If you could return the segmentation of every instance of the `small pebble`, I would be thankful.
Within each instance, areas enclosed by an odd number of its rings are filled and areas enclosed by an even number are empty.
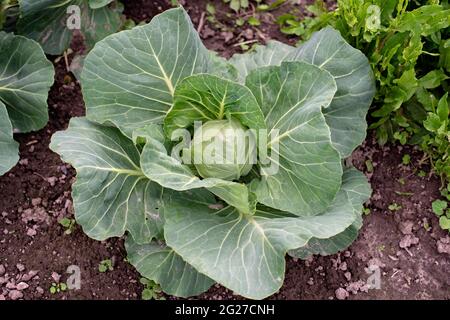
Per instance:
[[[37,275],[38,271],[32,270],[28,272],[28,274],[23,275],[21,279],[23,281],[28,281],[32,279],[33,277]]]
[[[348,282],[349,281],[351,280],[351,273],[349,272],[345,272],[344,275]]]
[[[21,272],[25,270],[25,266],[22,264],[17,264],[16,266],[20,273]]]
[[[51,276],[53,280],[57,283],[59,283],[60,279],[61,279],[61,275],[57,274],[59,273],[53,272],[52,272]]]
[[[32,200],[32,204],[33,206],[37,206],[41,204],[42,203],[42,199],[40,198],[35,198],[33,199]]]
[[[28,228],[26,234],[31,237],[35,236],[37,234],[36,230],[32,228]]]
[[[1,264],[0,265],[0,275],[1,277],[4,273],[5,274],[6,271],[4,266]]]
[[[348,299],[349,293],[343,288],[338,288],[335,292],[336,298],[339,300],[345,300],[347,297]]]
[[[16,289],[21,291],[26,289],[30,286],[28,284],[24,282],[21,282],[17,284]]]
[[[9,289],[16,289],[16,285],[12,282],[8,282],[6,285],[6,288]]]
[[[17,290],[13,290],[11,291],[10,291],[8,295],[11,300],[15,300],[23,298],[23,293],[21,291]]]

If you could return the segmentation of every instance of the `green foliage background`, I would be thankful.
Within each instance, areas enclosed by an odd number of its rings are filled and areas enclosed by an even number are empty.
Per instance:
[[[329,24],[340,31],[343,37],[353,46],[361,50],[368,57],[377,81],[377,92],[372,107],[370,128],[375,130],[380,144],[384,144],[389,141],[397,141],[403,144],[417,144],[426,152],[435,171],[444,180],[450,178],[450,161],[449,154],[450,138],[448,98],[450,65],[450,9],[448,1],[431,0],[427,1],[392,0],[337,0],[337,10],[329,13],[321,0],[307,8],[315,16],[300,21],[294,14],[285,14],[278,19],[282,32],[299,36],[304,40],[308,39],[312,33]]]

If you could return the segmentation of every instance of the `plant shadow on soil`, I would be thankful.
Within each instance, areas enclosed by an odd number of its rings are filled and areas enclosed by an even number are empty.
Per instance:
[[[125,260],[126,256],[122,239],[116,238],[101,243],[86,237],[78,225],[69,236],[58,222],[63,217],[73,218],[73,208],[70,193],[75,176],[75,171],[48,148],[51,136],[55,131],[66,129],[70,117],[84,116],[84,105],[79,85],[67,69],[63,58],[56,62],[56,81],[49,95],[50,121],[45,128],[35,133],[14,135],[20,143],[20,163],[0,180],[0,299],[139,299],[143,288],[139,281],[139,274]],[[373,189],[373,195],[368,206],[372,212],[364,218],[364,225],[356,241],[344,252],[328,257],[316,257],[304,261],[287,258],[286,275],[283,287],[269,299],[449,299],[450,238],[447,233],[441,230],[431,208],[431,202],[439,197],[440,180],[430,175],[419,177],[418,170],[429,172],[429,167],[421,164],[423,154],[411,147],[392,146],[378,147],[370,136],[348,161],[367,174]],[[260,42],[272,38],[292,44],[296,41],[286,38],[278,30],[273,17],[288,11],[289,7],[283,6],[262,20],[262,25],[257,29],[245,26],[230,33],[216,30],[206,22],[202,28],[201,35],[207,47],[227,58],[241,49],[233,44],[254,39]],[[125,14],[136,21],[147,20],[170,6],[166,1],[125,1]],[[60,278],[63,283],[69,275],[65,272],[71,264],[81,268],[81,289],[51,294],[49,288]],[[184,2],[195,26],[199,24],[207,2],[203,0]],[[228,290],[216,285],[198,299],[242,299]],[[369,289],[366,282],[370,275],[365,269],[370,265],[378,266],[380,271],[380,289]],[[231,20],[223,14],[228,8],[220,1],[215,1],[218,19],[229,26]],[[98,270],[99,262],[111,258],[114,269],[101,274]],[[72,46],[75,53],[83,50],[81,40],[77,37]],[[409,154],[412,160],[408,166],[402,165],[403,154]],[[367,172],[366,160],[370,160],[374,167],[373,172]],[[393,212],[387,208],[395,202],[399,209]]]

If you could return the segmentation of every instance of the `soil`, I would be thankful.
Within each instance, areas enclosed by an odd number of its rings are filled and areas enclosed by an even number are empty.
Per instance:
[[[89,239],[77,225],[70,235],[59,222],[62,218],[73,218],[73,208],[70,193],[75,176],[75,171],[48,148],[52,133],[67,128],[69,118],[84,115],[84,107],[80,86],[67,68],[63,58],[49,57],[56,65],[56,79],[49,96],[50,121],[45,128],[35,133],[14,135],[20,143],[20,163],[0,180],[0,299],[140,299],[142,290],[138,273],[125,260],[126,255],[121,238],[100,242]],[[287,258],[285,283],[278,293],[268,299],[450,299],[450,236],[439,228],[438,221],[431,209],[431,202],[439,197],[440,180],[429,173],[421,152],[411,147],[393,146],[379,147],[370,136],[348,161],[367,174],[373,189],[373,195],[367,206],[371,211],[364,219],[364,225],[357,240],[344,252],[329,257],[315,257],[304,261]],[[210,22],[205,11],[207,1],[183,1],[195,25],[201,24],[200,33],[207,47],[225,57],[242,51],[241,42],[263,43],[270,38],[293,44],[298,40],[282,35],[274,22],[276,17],[292,9],[292,4],[283,6],[267,15],[258,28],[247,26],[236,28],[232,24],[236,17],[221,0],[214,1],[217,22]],[[125,14],[137,22],[150,20],[154,15],[170,7],[169,1],[125,0]],[[65,282],[69,276],[66,269],[72,265],[79,266],[81,273],[81,289],[54,293],[49,292],[52,285]],[[218,285],[196,299],[242,299]],[[69,61],[84,49],[80,39],[76,38],[72,45],[74,53],[69,55]],[[107,259],[112,260],[113,270],[102,272],[98,271],[99,262]],[[402,158],[405,153],[411,155],[411,163],[403,166]],[[374,166],[369,173],[366,163],[369,159]],[[304,1],[296,9],[304,13]],[[420,169],[428,173],[424,178],[419,176]],[[379,284],[379,289],[371,288],[368,283],[373,284]],[[374,281],[379,271],[379,281]]]

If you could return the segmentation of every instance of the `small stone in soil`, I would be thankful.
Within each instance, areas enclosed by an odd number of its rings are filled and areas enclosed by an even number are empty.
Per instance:
[[[400,231],[405,235],[409,235],[412,234],[412,230],[414,225],[414,222],[410,220],[405,220],[407,221],[402,221],[399,226]]]
[[[6,284],[6,288],[9,289],[16,289],[16,284],[15,286],[14,282],[9,282]]]
[[[50,177],[46,179],[48,180],[47,181],[52,187],[55,186],[57,179],[56,177]]]
[[[345,271],[347,270],[347,264],[346,262],[342,262],[339,267],[340,270]]]
[[[351,273],[349,272],[345,272],[344,275],[348,282],[349,281],[351,280]]]
[[[31,237],[35,236],[37,233],[35,229],[31,228],[27,228],[27,230],[26,234]]]
[[[33,277],[37,275],[38,271],[32,270],[28,272],[28,274],[23,275],[21,279],[23,281],[28,281],[32,279]]]
[[[3,264],[0,264],[0,276],[2,276],[6,271],[5,266],[4,268]]]
[[[338,288],[335,292],[336,298],[339,300],[344,300],[349,297],[349,293],[343,288]]]
[[[413,235],[406,235],[400,240],[399,244],[400,248],[401,248],[405,249],[411,247],[409,246],[415,245],[419,243],[419,238],[418,238]]]
[[[18,290],[13,290],[9,292],[9,295],[8,295],[11,300],[15,300],[23,298],[23,293]]]
[[[30,286],[28,284],[24,282],[19,282],[21,283],[17,284],[16,289],[21,291],[26,289]]]
[[[35,198],[33,199],[32,200],[32,204],[33,206],[37,206],[41,204],[42,203],[42,199],[40,198]]]
[[[18,272],[21,272],[25,270],[25,266],[22,264],[16,264],[16,268],[20,271]]]
[[[450,237],[445,237],[447,238],[442,238],[437,241],[437,250],[439,253],[443,253],[450,254]],[[1,276],[1,271],[0,274]]]
[[[53,271],[51,275],[52,279],[56,282],[59,283],[60,279],[61,279],[61,275],[57,274],[59,273],[54,272]]]

